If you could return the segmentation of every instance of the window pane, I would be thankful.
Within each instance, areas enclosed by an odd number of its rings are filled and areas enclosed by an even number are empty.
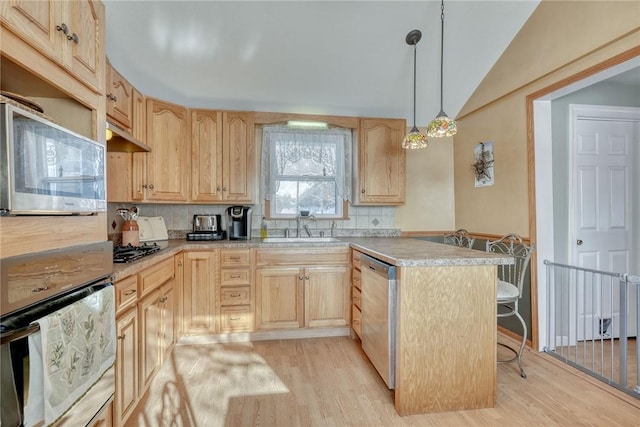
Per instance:
[[[276,194],[272,201],[273,206],[276,214],[287,215],[295,215],[301,210],[308,210],[315,215],[335,215],[338,213],[336,203],[337,197],[336,184],[334,180],[297,181],[289,180],[279,180]]]

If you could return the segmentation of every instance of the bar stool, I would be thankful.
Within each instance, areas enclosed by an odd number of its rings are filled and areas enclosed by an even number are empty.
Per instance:
[[[526,374],[522,366],[521,360],[527,337],[527,326],[523,318],[518,311],[518,302],[522,296],[522,292],[525,275],[530,263],[531,254],[535,248],[535,244],[526,245],[518,234],[508,234],[495,241],[491,241],[487,240],[486,245],[487,252],[501,253],[510,255],[514,257],[514,264],[504,265],[498,265],[498,283],[497,290],[498,318],[512,316],[516,316],[522,325],[523,331],[522,340],[518,350],[504,343],[497,343],[510,350],[514,353],[514,357],[506,360],[498,360],[498,363],[504,363],[517,361],[521,377],[526,379]]]
[[[468,233],[466,229],[459,229],[454,232],[449,234],[444,234],[444,243],[447,244],[462,247],[472,248],[475,240],[474,238],[469,237]]]

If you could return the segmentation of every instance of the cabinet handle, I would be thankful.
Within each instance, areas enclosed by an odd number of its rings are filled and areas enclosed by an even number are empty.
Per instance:
[[[75,33],[71,34],[73,35],[67,35],[67,40],[72,41],[76,44],[80,43],[79,42],[79,36]]]
[[[302,275],[300,275],[299,278],[300,281],[304,280],[304,276]]]
[[[125,291],[124,294],[126,296],[128,296],[136,293],[136,290],[128,290],[130,291]]]
[[[236,321],[240,320],[240,317],[234,317],[229,319],[232,321]]]
[[[237,278],[240,278],[240,275],[231,275],[230,278],[235,278],[233,279]]]
[[[232,293],[231,292],[230,297],[239,297],[242,295],[239,293]]]
[[[34,289],[32,289],[32,293],[37,293],[45,291],[49,289],[48,285],[43,287],[39,287]]]
[[[227,191],[227,189],[224,185],[222,188],[223,191]]]
[[[115,102],[116,100],[117,102],[117,97],[114,95],[110,93],[107,96],[107,98]]]
[[[142,187],[142,188],[147,189],[148,187],[148,185],[147,184],[143,184]]]
[[[121,334],[123,335],[118,335],[117,338],[119,340],[124,340],[126,336],[126,334]]]
[[[68,35],[69,30],[66,24],[64,23],[63,23],[59,25],[56,25],[56,29],[57,31],[61,31],[64,33],[62,34]]]
[[[161,302],[166,302],[168,298],[169,297],[163,296],[165,297],[162,297],[158,300]]]
[[[230,256],[230,259],[233,260],[240,260],[240,257],[238,256]]]
[[[178,266],[182,267],[183,266],[183,262],[182,261],[178,261]]]

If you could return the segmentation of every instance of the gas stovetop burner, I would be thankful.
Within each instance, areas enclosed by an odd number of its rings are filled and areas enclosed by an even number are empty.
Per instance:
[[[114,247],[113,252],[113,263],[125,263],[132,262],[144,257],[160,251],[162,248],[156,243],[150,244],[144,243],[140,246],[133,246],[130,244],[125,246],[119,245]]]

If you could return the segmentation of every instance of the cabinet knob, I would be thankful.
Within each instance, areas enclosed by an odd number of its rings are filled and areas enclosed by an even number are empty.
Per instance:
[[[124,335],[118,335],[117,338],[119,340],[124,340],[126,336],[126,334],[122,334]]]
[[[147,184],[143,184],[142,187],[142,188],[147,189],[148,187],[148,185]]]
[[[56,25],[56,30],[59,31],[63,32],[63,34],[68,35],[69,30],[66,24],[64,23],[63,23],[59,25]]]
[[[305,280],[309,280],[310,278],[309,274],[308,276],[307,274],[305,277]]]
[[[227,189],[224,185],[222,189],[223,191],[227,191]]]
[[[182,261],[178,261],[178,266],[181,267],[183,266],[183,262]]]
[[[73,35],[67,35],[67,40],[72,41],[76,44],[80,43],[79,42],[79,36],[75,33],[71,34]]]
[[[50,288],[47,286],[43,286],[45,287],[40,287],[33,289],[32,288],[32,293],[39,293],[47,290]]]
[[[216,189],[217,191],[221,191],[223,189],[219,186],[217,186]]]
[[[299,278],[300,281],[304,280],[304,276],[302,275],[300,275]]]
[[[148,187],[149,189],[153,189],[154,187],[153,183],[152,185],[151,183]]]
[[[576,243],[579,247],[580,246],[583,244],[583,240],[579,239],[576,241]]]
[[[361,192],[363,194],[365,194],[365,189],[362,189]]]

